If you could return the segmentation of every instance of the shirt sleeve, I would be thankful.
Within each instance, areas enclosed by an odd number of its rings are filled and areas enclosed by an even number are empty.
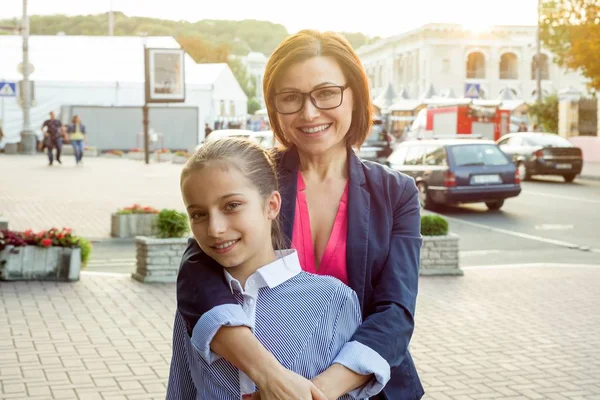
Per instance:
[[[361,313],[359,301],[355,292],[349,288],[344,287],[347,294],[339,310],[334,326],[334,331],[329,350],[331,354],[335,355],[332,364],[337,363],[342,365],[360,375],[373,375],[372,379],[366,384],[348,393],[354,399],[364,399],[377,395],[385,386],[391,377],[390,364],[374,350],[356,341],[348,342],[361,323]]]
[[[187,335],[184,320],[178,311],[175,317],[173,332],[173,344],[172,355],[166,400],[196,400],[196,388],[192,379],[189,360],[190,348],[190,341]]]
[[[203,314],[198,321],[193,329],[191,337],[191,343],[196,350],[209,365],[222,357],[211,351],[210,344],[218,331],[223,326],[246,326],[252,328],[254,327],[240,305],[236,304],[225,304],[216,307]]]

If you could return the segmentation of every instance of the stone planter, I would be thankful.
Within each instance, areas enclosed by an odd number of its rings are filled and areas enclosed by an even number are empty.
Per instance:
[[[173,153],[165,153],[157,152],[155,153],[156,157],[156,160],[159,162],[168,162],[172,161],[173,157]]]
[[[175,155],[174,155],[172,159],[172,163],[177,164],[185,164],[189,158],[185,156]]]
[[[81,248],[50,247],[46,248],[35,246],[31,246],[15,247],[10,245],[0,252],[0,280],[36,280],[59,281],[75,281],[79,280],[81,268]]]
[[[460,269],[459,262],[459,237],[451,233],[446,236],[424,236],[423,245],[421,250],[420,271],[420,275],[462,275],[465,273]]]
[[[4,153],[6,154],[10,154],[15,155],[13,154],[18,154],[18,143],[6,143],[4,149]]]
[[[129,159],[136,160],[144,160],[145,156],[145,153],[143,152],[130,152],[125,156]]]
[[[157,218],[157,214],[149,213],[119,214],[115,213],[111,215],[111,236],[121,238],[125,237],[146,236],[156,235],[158,231],[156,227]]]
[[[144,283],[172,283],[176,282],[182,256],[188,242],[188,238],[174,238],[164,239],[153,237],[136,237],[136,257],[137,261],[136,272],[132,274],[132,278]]]
[[[7,218],[8,217],[1,216],[0,214],[0,230],[8,230],[9,222]]]
[[[121,158],[125,157],[123,155],[119,155],[110,153],[105,153],[101,155],[103,156],[101,157],[112,158]]]

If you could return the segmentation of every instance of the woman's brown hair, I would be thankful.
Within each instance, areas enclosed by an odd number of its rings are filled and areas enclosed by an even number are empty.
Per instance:
[[[311,58],[321,56],[334,58],[341,68],[353,94],[354,100],[354,108],[352,114],[352,122],[346,137],[346,145],[360,147],[365,140],[369,133],[372,122],[372,105],[370,96],[368,79],[358,55],[354,51],[348,41],[342,35],[332,32],[321,32],[313,30],[303,30],[283,40],[268,60],[263,81],[263,89],[269,118],[272,129],[277,139],[284,147],[289,148],[294,146],[286,137],[279,123],[278,114],[274,105],[275,87],[278,80],[290,65],[305,61]]]
[[[221,139],[206,143],[195,152],[186,163],[181,173],[180,183],[193,171],[200,169],[210,162],[222,162],[237,169],[256,189],[265,200],[274,191],[279,191],[279,187],[275,162],[267,150],[256,144],[246,139],[230,137]],[[278,215],[273,221],[271,233],[274,250],[280,250],[287,248],[285,239]]]

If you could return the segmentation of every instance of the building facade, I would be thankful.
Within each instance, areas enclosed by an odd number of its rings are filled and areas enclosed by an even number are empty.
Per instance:
[[[437,96],[464,97],[467,90],[472,98],[475,91],[484,99],[497,99],[507,90],[511,91],[512,97],[528,101],[536,98],[536,26],[495,26],[484,32],[474,32],[456,24],[427,24],[417,29],[378,41],[357,50],[369,77],[374,98],[381,96],[390,85],[398,94],[403,88],[411,99],[424,98],[426,90],[431,92],[432,86]],[[571,86],[586,93],[586,80],[580,73],[567,71],[554,63],[552,53],[542,48],[541,63],[542,91],[545,96]]]

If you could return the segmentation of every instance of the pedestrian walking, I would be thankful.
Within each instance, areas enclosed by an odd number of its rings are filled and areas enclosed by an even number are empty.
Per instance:
[[[79,165],[82,161],[84,149],[84,141],[87,146],[86,128],[81,122],[79,115],[74,115],[72,119],[72,123],[67,128],[69,139],[73,147],[76,163]]]
[[[49,162],[49,166],[53,166],[53,150],[56,149],[56,160],[59,164],[63,164],[60,159],[63,141],[62,133],[61,129],[62,125],[61,121],[55,118],[55,114],[52,110],[49,114],[49,119],[42,124],[41,130],[44,136],[44,140],[43,141],[44,145],[47,149]]]
[[[206,124],[205,122],[205,139],[209,136],[212,131],[212,130],[207,122]]]
[[[221,273],[252,323],[257,339],[266,347],[272,349],[272,355],[290,371],[280,368],[283,375],[301,374],[306,378],[315,378],[326,366],[337,363],[367,374],[375,374],[376,378],[354,398],[361,399],[370,398],[381,390],[389,378],[389,368],[381,357],[354,359],[340,353],[361,323],[360,305],[356,293],[338,279],[302,272],[297,251],[287,249],[278,218],[281,202],[274,162],[267,150],[249,140],[240,138],[225,138],[206,144],[193,155],[181,173],[181,188],[184,202],[187,207],[194,239],[205,254],[220,265]],[[174,325],[173,350],[167,396],[169,400],[205,398],[210,399],[237,400],[256,392],[254,381],[227,361],[205,362],[195,354],[183,317],[177,312]],[[304,378],[299,382],[313,390],[310,399],[328,399]],[[291,388],[281,399],[298,399]]]
[[[353,369],[352,363],[364,359],[378,360],[392,376],[381,393],[371,399],[417,400],[425,394],[408,348],[413,333],[421,243],[418,191],[413,179],[376,163],[360,160],[353,150],[364,142],[370,131],[372,120],[372,107],[367,76],[359,58],[345,38],[338,34],[304,30],[285,39],[269,58],[264,75],[264,94],[273,133],[282,147],[275,157],[281,191],[281,214],[285,237],[298,254],[300,265],[307,272],[335,277],[350,286],[358,295],[364,321],[337,356],[349,362],[323,365],[323,371],[315,378],[300,376],[271,354],[248,327],[255,326],[224,279],[222,270],[193,239],[189,241],[179,270],[177,291],[178,311],[184,321],[192,343],[191,352],[210,364],[215,353],[235,365],[257,385],[262,400],[287,399],[311,399],[315,386],[330,399],[356,397],[377,379],[372,372]],[[246,246],[243,235],[227,235],[214,245],[234,259]],[[218,237],[223,219],[204,210],[199,214],[213,222],[204,228]],[[296,309],[304,300],[290,295],[287,301]],[[290,310],[292,320],[299,324],[306,315]],[[284,327],[276,322],[268,328],[274,336]],[[238,208],[223,199],[222,209]]]

